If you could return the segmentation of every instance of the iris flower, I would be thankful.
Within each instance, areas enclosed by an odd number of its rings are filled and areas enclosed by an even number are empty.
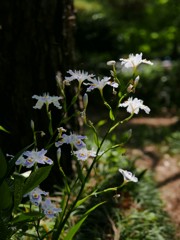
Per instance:
[[[50,199],[46,199],[43,203],[42,201],[41,207],[42,206],[43,211],[47,218],[51,218],[55,217],[56,214],[62,211],[62,209],[60,208],[56,208],[54,204],[52,203]]]
[[[86,160],[90,157],[95,157],[96,156],[96,152],[92,150],[87,150],[86,148],[82,148],[78,150],[73,152],[79,161],[80,160],[85,161]]]
[[[64,144],[70,144],[73,148],[73,145],[76,149],[80,149],[86,146],[86,145],[82,140],[87,138],[88,137],[74,134],[66,135],[68,134],[64,134],[60,137],[62,138],[57,142],[55,144],[56,147],[59,147]]]
[[[33,95],[32,98],[37,100],[37,102],[35,106],[32,108],[37,109],[41,109],[45,103],[46,106],[48,106],[52,103],[53,105],[59,109],[61,109],[62,108],[59,102],[60,99],[62,99],[62,97],[54,96],[49,96],[49,94],[48,93],[44,93],[43,96],[41,96]]]
[[[70,70],[66,72],[68,73],[72,76],[67,77],[66,75],[65,80],[66,84],[70,84],[68,83],[75,80],[78,80],[79,84],[80,87],[82,83],[82,82],[86,80],[90,80],[89,81],[94,77],[94,74],[88,74],[88,72],[86,72],[82,70],[83,71],[79,70],[75,70],[75,71]]]
[[[86,91],[89,92],[97,88],[98,89],[99,89],[102,94],[102,92],[103,88],[107,85],[109,85],[114,88],[117,88],[118,86],[119,85],[115,82],[110,81],[111,78],[109,77],[105,77],[101,79],[100,78],[89,80],[90,83],[84,83],[84,85],[90,85],[87,89]]]
[[[52,165],[53,163],[53,161],[49,158],[46,156],[45,155],[47,152],[48,151],[43,149],[40,151],[34,151],[36,150],[28,151],[24,152],[17,160],[15,164],[17,165],[21,165],[27,168],[31,168],[35,163],[44,164]]]
[[[128,59],[120,58],[121,64],[126,68],[135,68],[142,63],[149,64],[149,65],[153,65],[154,64],[150,61],[145,60],[147,59],[142,59],[142,53],[138,54],[135,55],[131,54],[130,54]]]
[[[125,182],[129,182],[130,181],[134,182],[138,182],[138,178],[136,177],[129,171],[121,169],[119,169],[119,172],[123,175],[124,179]]]
[[[119,104],[119,107],[127,107],[127,112],[132,113],[138,114],[140,109],[144,110],[148,115],[150,111],[150,108],[143,104],[143,101],[139,99],[130,97],[131,98],[127,98],[129,99],[123,103]]]
[[[48,193],[44,191],[43,191],[38,187],[37,187],[30,192],[24,195],[24,197],[29,196],[30,202],[35,205],[38,206],[40,205],[42,201],[42,196],[40,195],[42,195],[46,196]]]

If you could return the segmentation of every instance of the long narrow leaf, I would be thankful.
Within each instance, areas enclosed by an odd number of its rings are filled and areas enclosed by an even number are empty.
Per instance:
[[[13,177],[14,175],[14,209],[16,209],[21,202],[23,194],[24,182],[26,178],[20,174],[16,173],[14,173]]]
[[[0,125],[0,130],[6,132],[6,133],[10,133],[10,132]]]
[[[49,174],[52,167],[53,166],[49,166],[45,167],[42,167],[37,169],[33,172],[30,175],[27,179],[24,185],[23,194],[25,194],[31,191],[36,187],[43,181],[46,179]]]
[[[64,240],[72,240],[74,236],[77,232],[90,213],[96,209],[96,208],[105,203],[105,202],[106,201],[102,202],[94,206],[85,213],[83,215],[79,221],[73,226],[65,237]]]
[[[35,220],[40,219],[45,216],[43,215],[45,214],[43,214],[39,212],[30,212],[26,213],[23,213],[14,218],[12,221],[13,224],[23,222],[30,222]]]
[[[4,155],[1,149],[0,150],[0,161],[1,165],[0,170],[0,179],[3,179],[4,175],[5,176],[7,169],[7,163]]]
[[[3,210],[1,211],[6,211],[6,210],[11,208],[13,203],[12,196],[9,185],[8,185],[6,181],[4,180],[2,184],[0,186],[0,197],[1,195],[0,204],[0,211]]]

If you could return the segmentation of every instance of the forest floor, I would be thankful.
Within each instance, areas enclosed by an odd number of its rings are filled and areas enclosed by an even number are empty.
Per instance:
[[[163,150],[166,146],[152,142],[148,143],[143,146],[139,146],[135,147],[133,146],[129,148],[127,153],[132,157],[137,159],[136,163],[140,168],[149,169],[154,173],[154,177],[157,183],[157,186],[159,190],[161,198],[164,204],[164,209],[169,215],[176,227],[176,235],[177,239],[180,239],[180,153],[173,154],[167,153],[169,152]],[[139,125],[143,126],[147,126],[151,128],[159,128],[161,127],[166,128],[174,125],[175,124],[179,123],[179,119],[176,117],[171,118],[138,118],[131,120],[131,124],[137,127]]]

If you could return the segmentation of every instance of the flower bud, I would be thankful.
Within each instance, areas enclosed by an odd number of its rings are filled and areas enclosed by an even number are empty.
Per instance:
[[[139,81],[140,77],[138,76],[137,76],[134,81],[134,87],[136,87]]]
[[[30,122],[32,130],[34,131],[34,122],[35,121],[31,120],[31,124]]]
[[[41,134],[40,132],[41,137],[44,137],[46,135],[45,132],[41,131]]]
[[[61,156],[61,148],[58,148],[57,151],[57,159],[59,163]]]
[[[88,104],[88,96],[86,92],[83,97],[83,101],[84,109],[86,109]]]
[[[116,61],[112,60],[111,60],[107,62],[107,65],[110,66],[114,66],[116,63]]]
[[[63,80],[62,82],[62,76],[61,72],[58,71],[56,75],[56,80],[57,84],[61,90],[62,84]]]

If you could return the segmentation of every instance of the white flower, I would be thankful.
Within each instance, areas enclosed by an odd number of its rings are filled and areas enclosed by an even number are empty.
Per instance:
[[[96,156],[96,152],[92,150],[88,150],[85,148],[81,148],[80,150],[72,152],[76,155],[76,156],[78,160],[80,160],[84,161],[88,159],[90,157],[95,157]]]
[[[139,99],[130,97],[131,98],[127,98],[129,99],[123,103],[119,104],[119,107],[127,107],[127,112],[132,113],[138,114],[140,109],[144,110],[148,115],[150,111],[150,108],[144,105],[143,106],[143,101]]]
[[[129,182],[130,181],[134,182],[138,182],[138,178],[134,176],[131,172],[127,171],[128,170],[119,169],[119,172],[123,175],[124,179],[125,182]]]
[[[68,73],[72,76],[66,77],[65,78],[66,83],[68,83],[74,80],[78,80],[79,84],[80,86],[84,80],[88,80],[90,81],[94,76],[94,74],[87,74],[89,73],[82,70],[83,71],[78,70],[80,71],[75,70],[75,71],[70,70],[66,72]]]
[[[60,141],[56,142],[55,145],[57,147],[59,147],[65,143],[68,144],[72,144],[70,145],[75,146],[76,149],[80,149],[86,146],[86,145],[82,140],[82,139],[86,139],[88,137],[74,134],[70,134],[70,135],[63,134],[61,137]]]
[[[47,150],[42,149],[41,151],[34,151],[36,150],[28,151],[24,152],[17,160],[15,164],[17,165],[21,165],[27,168],[31,168],[35,163],[46,164],[46,163],[50,165],[54,164],[53,163],[53,161],[49,158],[46,156],[45,155],[47,151]]]
[[[91,86],[87,88],[87,92],[89,92],[96,88],[100,90],[101,92],[103,88],[107,85],[109,85],[113,87],[113,88],[117,88],[118,86],[118,84],[114,82],[111,82],[110,79],[112,78],[108,77],[105,77],[101,79],[100,78],[89,80],[91,83],[84,83],[85,85],[89,85]]]
[[[60,208],[56,208],[56,206],[52,203],[50,199],[46,199],[43,203],[42,201],[42,207],[43,211],[47,218],[51,218],[55,217],[56,214],[62,211],[62,209]]]
[[[53,105],[59,109],[63,108],[61,107],[59,102],[58,102],[61,98],[62,100],[62,97],[54,96],[49,96],[49,94],[48,93],[44,93],[43,96],[40,96],[34,95],[31,97],[38,100],[36,104],[33,108],[36,109],[41,109],[44,104],[49,106],[52,102],[53,104]]]
[[[44,191],[43,191],[39,188],[37,187],[30,192],[24,195],[24,197],[29,196],[29,198],[31,202],[32,203],[37,206],[38,206],[40,205],[42,201],[42,197],[41,195],[47,196],[46,195],[49,193]]]
[[[142,53],[138,54],[135,55],[131,54],[130,54],[128,59],[119,58],[121,59],[119,60],[123,62],[121,64],[126,68],[135,68],[142,63],[149,64],[149,65],[153,65],[154,64],[150,61],[145,60],[147,59],[142,59]]]

